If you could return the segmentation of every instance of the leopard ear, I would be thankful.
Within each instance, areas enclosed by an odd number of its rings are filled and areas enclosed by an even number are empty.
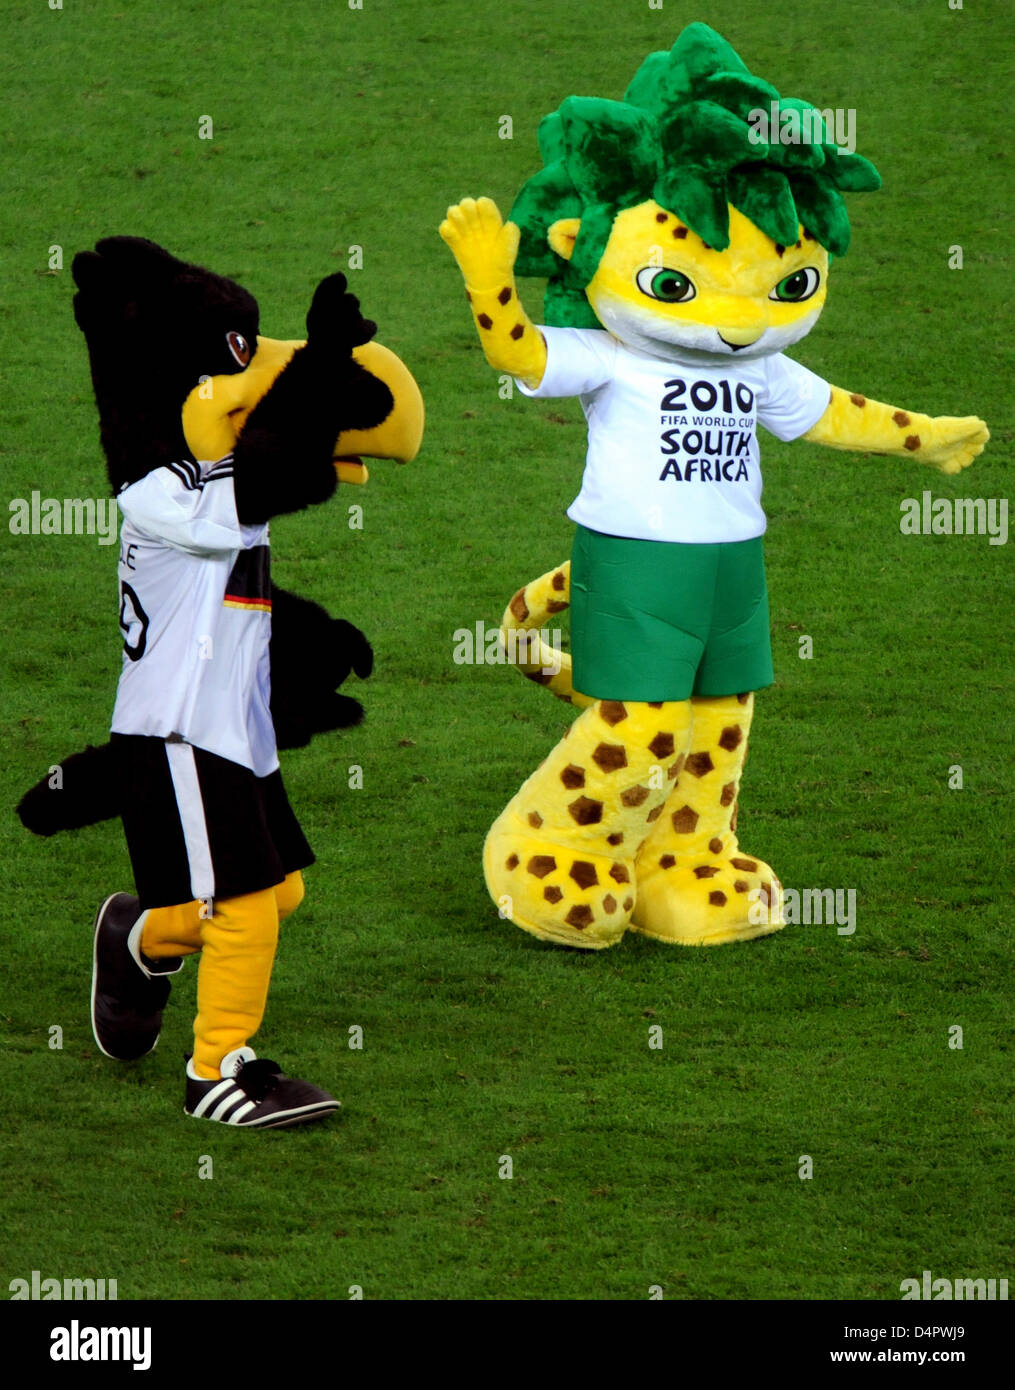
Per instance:
[[[553,223],[548,230],[547,239],[553,251],[564,259],[569,261],[572,256],[577,238],[581,225],[581,220],[577,218],[564,218]]]

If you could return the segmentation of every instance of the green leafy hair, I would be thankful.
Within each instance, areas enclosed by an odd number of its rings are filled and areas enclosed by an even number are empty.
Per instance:
[[[550,325],[600,327],[583,291],[595,274],[617,213],[652,199],[677,216],[714,249],[729,246],[728,202],[779,244],[794,244],[801,224],[834,256],[848,249],[850,228],[842,191],[865,191],[880,188],[880,176],[869,160],[835,146],[816,108],[796,98],[782,98],[773,86],[751,74],[734,49],[709,26],[696,22],[684,29],[669,52],[654,52],[643,62],[621,101],[571,96],[541,122],[538,137],[544,167],[521,188],[510,215],[521,231],[517,268],[520,274],[548,276],[543,318]],[[803,144],[767,143],[747,120],[754,109],[774,114],[788,112],[810,122],[812,138]],[[549,226],[563,218],[581,218],[581,227],[570,261],[561,257],[547,244]]]

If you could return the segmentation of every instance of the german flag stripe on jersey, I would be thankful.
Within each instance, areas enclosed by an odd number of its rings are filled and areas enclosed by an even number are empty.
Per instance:
[[[223,602],[226,607],[250,611],[271,612],[270,551],[268,546],[256,546],[240,552],[234,565],[227,584]]]

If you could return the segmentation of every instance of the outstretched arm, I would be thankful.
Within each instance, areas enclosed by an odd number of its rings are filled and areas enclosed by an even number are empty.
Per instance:
[[[954,474],[966,467],[981,453],[990,436],[985,423],[977,417],[932,417],[896,408],[832,386],[830,402],[824,414],[804,437],[809,441],[844,449],[913,458],[948,474]]]
[[[479,200],[467,199],[448,209],[447,217],[438,230],[454,255],[465,280],[466,292],[488,363],[497,370],[510,373],[534,389],[542,381],[547,357],[545,342],[520,303],[514,276],[514,267],[519,241],[519,228],[511,222],[505,224],[495,203],[485,196]]]

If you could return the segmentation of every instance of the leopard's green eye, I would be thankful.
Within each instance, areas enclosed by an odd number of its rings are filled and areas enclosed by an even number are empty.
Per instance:
[[[814,295],[820,284],[820,274],[815,268],[805,268],[796,271],[785,277],[770,294],[769,298],[780,302],[797,303],[808,299]]]
[[[637,273],[636,282],[640,290],[649,297],[668,303],[686,302],[694,298],[696,293],[695,287],[687,276],[676,270],[664,268],[646,267]]]

